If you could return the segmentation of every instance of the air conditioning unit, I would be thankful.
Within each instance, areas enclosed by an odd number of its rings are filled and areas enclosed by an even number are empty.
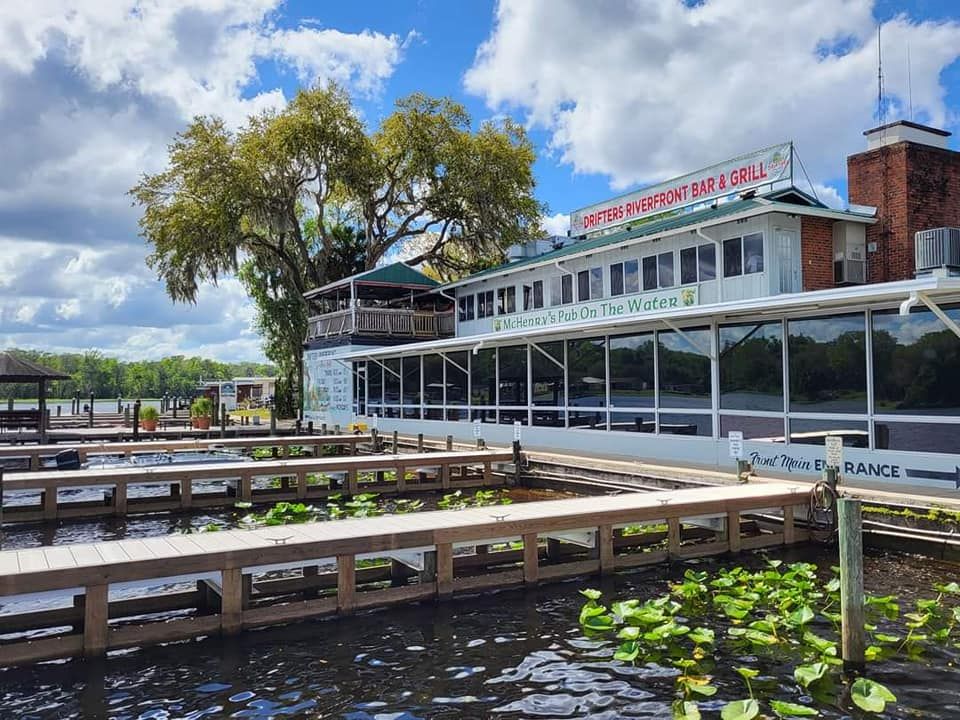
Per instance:
[[[862,284],[867,282],[865,228],[862,224],[849,222],[835,222],[833,228],[834,264],[834,280],[837,285]]]
[[[935,274],[956,275],[960,274],[960,228],[952,227],[942,227],[915,232],[915,259],[916,275],[922,275]]]

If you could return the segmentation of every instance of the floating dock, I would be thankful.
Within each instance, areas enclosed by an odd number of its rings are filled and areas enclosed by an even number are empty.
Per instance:
[[[541,502],[313,523],[0,552],[0,634],[26,633],[33,639],[0,640],[0,664],[9,665],[77,655],[98,656],[109,650],[223,634],[235,634],[245,629],[465,593],[513,587],[661,562],[673,558],[699,557],[792,543],[808,539],[806,530],[794,526],[794,509],[808,504],[804,488],[783,483],[765,483]],[[743,534],[745,513],[782,515],[782,524],[750,536]],[[61,608],[36,610],[36,601],[52,594],[63,600]],[[389,565],[363,567],[376,558],[389,559]],[[177,610],[177,616],[157,619],[150,614]],[[180,591],[162,592],[159,588],[179,585]]]

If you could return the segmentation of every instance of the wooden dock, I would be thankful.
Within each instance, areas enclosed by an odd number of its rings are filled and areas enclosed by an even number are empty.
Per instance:
[[[493,465],[513,461],[512,451],[475,450],[471,451],[391,454],[196,464],[175,464],[159,466],[3,473],[0,499],[9,498],[10,491],[40,491],[39,503],[28,505],[2,505],[2,522],[53,520],[61,518],[117,515],[231,505],[236,502],[267,502],[321,498],[335,492],[343,492],[352,495],[360,491],[391,492],[446,490],[495,484]],[[62,491],[78,488],[103,488],[109,491],[98,500],[74,500]],[[168,487],[170,494],[130,497],[129,488],[148,485]],[[199,491],[198,484],[218,481],[215,489]],[[356,439],[361,436],[331,436]],[[394,473],[388,480],[384,473]]]
[[[0,462],[20,460],[29,466],[25,470],[41,470],[43,459],[49,459],[66,450],[76,450],[82,463],[93,457],[100,455],[127,457],[139,454],[200,450],[208,450],[215,447],[244,452],[260,448],[277,448],[277,455],[284,458],[288,456],[290,447],[303,447],[311,449],[314,455],[319,455],[320,447],[345,447],[355,455],[357,446],[371,443],[371,435],[338,434],[333,435],[281,436],[265,436],[218,438],[199,438],[179,440],[150,440],[138,442],[74,442],[39,445],[14,445],[0,446]]]
[[[794,527],[794,508],[807,504],[807,493],[781,482],[541,502],[305,524],[0,552],[0,634],[28,632],[34,639],[0,640],[0,664],[8,665],[76,655],[99,656],[108,650],[188,639],[214,634],[235,634],[244,629],[458,594],[526,585],[680,558],[697,557],[792,543],[806,539],[806,530]],[[743,513],[773,511],[783,514],[780,529],[749,537],[742,534]],[[36,610],[37,594],[61,594],[65,601],[56,609]],[[622,527],[653,524],[656,532],[625,536]],[[357,569],[358,560],[387,557],[391,565]],[[164,593],[163,584],[195,582],[194,590]],[[145,619],[145,614],[181,610],[177,618]],[[714,533],[695,532],[707,520],[720,521]],[[522,546],[498,550],[513,540]],[[129,595],[139,587],[140,597]]]

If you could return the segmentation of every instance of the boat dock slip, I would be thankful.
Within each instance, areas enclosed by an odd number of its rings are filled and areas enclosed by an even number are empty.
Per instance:
[[[512,451],[475,450],[469,451],[417,453],[194,464],[3,473],[2,487],[5,503],[2,508],[4,522],[46,520],[59,518],[149,512],[229,505],[237,501],[252,502],[320,498],[337,491],[355,495],[359,490],[381,492],[444,490],[495,484],[492,465],[513,461]],[[169,494],[132,497],[128,490],[133,486],[159,486],[170,488]],[[103,488],[111,490],[108,495],[84,500],[63,491],[81,488]],[[9,497],[12,491],[40,491],[39,503],[12,504]],[[394,473],[391,480],[383,473]]]
[[[372,438],[368,435],[339,434],[334,435],[284,436],[259,436],[228,438],[201,438],[185,440],[155,440],[139,442],[76,442],[41,445],[14,445],[0,446],[0,466],[6,461],[22,460],[32,470],[40,469],[43,459],[53,457],[66,450],[76,450],[82,463],[96,455],[128,456],[168,451],[206,450],[216,446],[230,450],[247,451],[257,448],[278,448],[278,454],[283,457],[288,456],[290,447],[318,448],[324,446],[337,446],[355,449],[357,445],[370,443]]]
[[[697,557],[797,542],[806,538],[806,531],[793,527],[794,508],[807,504],[807,494],[784,482],[585,498],[302,524],[0,552],[0,634],[27,632],[33,639],[0,640],[0,664],[14,664],[82,654],[96,657],[109,650],[191,638],[218,633],[233,634],[249,628],[469,592],[505,588],[659,562],[672,558]],[[741,514],[764,511],[782,512],[783,524],[775,531],[752,536],[741,535]],[[358,568],[358,561],[390,557],[391,566]],[[41,598],[49,602],[51,592],[64,600],[58,608],[37,609]],[[144,614],[186,610],[178,616],[145,622]],[[718,521],[715,533],[701,530],[706,519]],[[170,585],[179,585],[181,592],[163,592]]]

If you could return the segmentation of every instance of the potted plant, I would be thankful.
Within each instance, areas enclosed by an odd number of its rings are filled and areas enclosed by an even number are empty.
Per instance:
[[[139,417],[141,427],[147,431],[154,431],[157,429],[157,425],[159,418],[159,411],[154,406],[146,406],[141,409]]]
[[[193,426],[198,429],[207,430],[210,428],[213,406],[211,401],[207,396],[202,396],[194,401],[191,406],[191,417],[193,422]]]

